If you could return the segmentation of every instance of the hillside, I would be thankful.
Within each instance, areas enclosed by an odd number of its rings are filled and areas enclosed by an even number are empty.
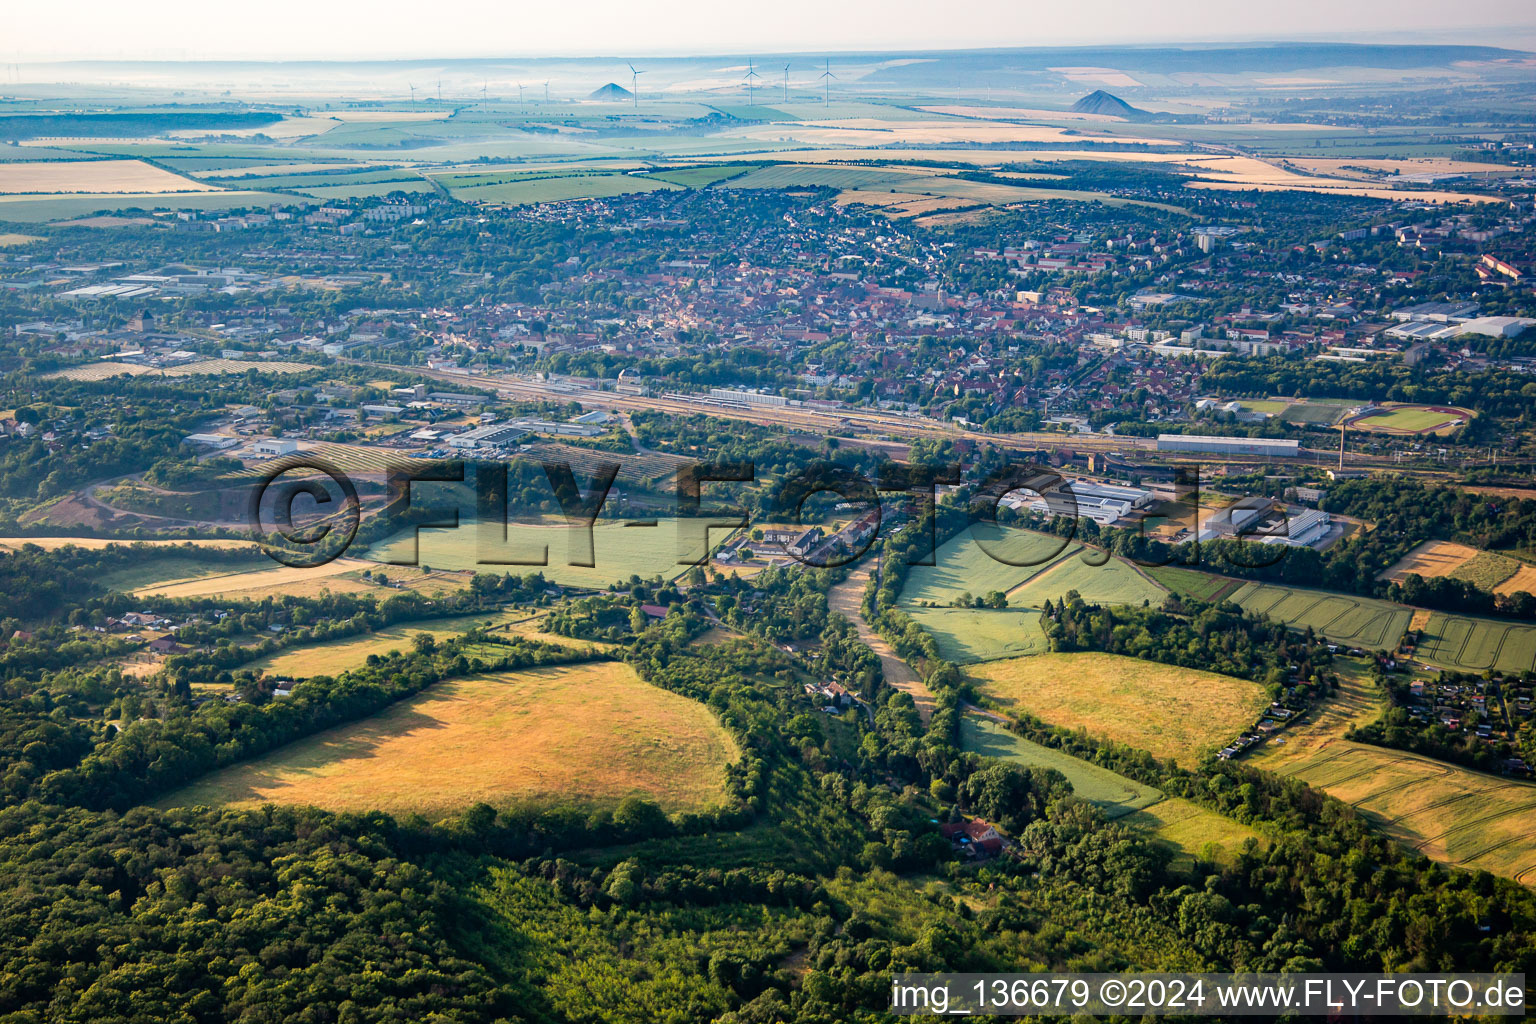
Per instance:
[[[632,100],[634,93],[614,83],[610,82],[590,93],[587,98],[591,100],[605,102],[620,102]]]
[[[1154,113],[1131,106],[1123,100],[1103,90],[1097,90],[1075,102],[1069,110],[1074,113],[1115,116],[1134,121],[1150,119],[1159,116]]]

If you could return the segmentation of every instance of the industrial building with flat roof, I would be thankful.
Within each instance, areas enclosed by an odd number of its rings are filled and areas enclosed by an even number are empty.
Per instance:
[[[1157,450],[1161,452],[1177,452],[1228,455],[1252,455],[1289,458],[1300,456],[1299,441],[1291,439],[1253,438],[1176,434],[1159,434],[1157,441]]]

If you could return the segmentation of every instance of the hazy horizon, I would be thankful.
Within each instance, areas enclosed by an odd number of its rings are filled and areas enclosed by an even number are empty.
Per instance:
[[[74,61],[312,61],[681,57],[752,53],[853,53],[1054,47],[1314,42],[1481,45],[1518,49],[1536,47],[1536,20],[1527,4],[1501,0],[1462,9],[1422,0],[1396,4],[1378,0],[1342,5],[1316,0],[1301,0],[1282,9],[1248,9],[1196,0],[1179,0],[1154,7],[1121,0],[1106,0],[1090,9],[1024,7],[999,0],[974,0],[935,19],[933,6],[908,0],[879,4],[863,1],[831,5],[795,0],[777,8],[773,25],[727,13],[697,0],[679,0],[662,10],[611,0],[593,0],[551,8],[512,9],[484,0],[464,0],[451,19],[423,19],[419,7],[392,0],[379,3],[303,4],[295,0],[271,0],[257,20],[188,0],[163,0],[151,11],[95,0],[69,0],[49,6],[14,6],[0,14],[0,61],[23,64]]]

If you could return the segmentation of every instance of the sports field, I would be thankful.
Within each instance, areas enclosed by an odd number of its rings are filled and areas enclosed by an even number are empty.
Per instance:
[[[910,607],[904,610],[933,638],[943,658],[959,665],[1044,653],[1049,648],[1040,623],[1040,612],[1035,609],[983,609]]]
[[[902,605],[907,608],[927,602],[945,606],[966,592],[979,598],[994,590],[1006,592],[1080,549],[1080,545],[1066,539],[1025,530],[978,525],[974,529],[963,531],[939,547],[931,565],[911,567],[901,595]]]
[[[654,526],[626,526],[623,522],[603,520],[592,526],[591,567],[568,563],[587,559],[584,530],[563,527],[508,523],[506,544],[480,545],[476,522],[466,519],[457,530],[421,530],[419,548],[419,563],[434,568],[521,574],[540,572],[553,582],[580,587],[604,587],[637,575],[645,579],[659,575],[669,580],[690,568],[679,563],[680,554],[700,552],[699,523],[674,519],[659,519]],[[412,538],[408,533],[374,546],[365,556],[375,561],[410,558]],[[493,564],[484,559],[535,563],[547,559],[547,564]],[[722,531],[711,532],[713,542],[725,537]]]
[[[1228,676],[1105,653],[1051,653],[996,661],[968,670],[979,690],[1009,712],[1030,714],[1049,724],[1070,729],[1082,728],[1092,735],[1145,750],[1161,760],[1173,760],[1189,768],[1251,727],[1269,701],[1262,687],[1253,682]]]
[[[1350,428],[1381,433],[1404,434],[1434,434],[1447,433],[1470,422],[1475,414],[1470,409],[1448,406],[1406,405],[1390,405],[1380,411],[1356,418],[1349,422]]]
[[[706,808],[724,800],[724,767],[740,755],[734,741],[704,705],[645,683],[623,663],[602,662],[543,668],[443,682],[374,716],[288,745],[264,757],[219,771],[165,798],[162,806],[288,804],[310,804],[334,811],[448,814],[480,801],[498,806],[555,801],[611,805],[632,795],[654,800],[670,811]]]
[[[1107,769],[1058,750],[1038,744],[1010,732],[998,723],[973,715],[965,715],[961,721],[962,748],[969,752],[1057,770],[1066,776],[1078,796],[1096,805],[1110,818],[1117,818],[1157,802],[1164,797],[1160,791],[1136,782]]]
[[[1441,667],[1473,672],[1493,669],[1515,672],[1529,671],[1536,667],[1536,626],[1498,620],[1477,618],[1434,612],[1430,616],[1415,654],[1421,659]]]
[[[1333,641],[1370,650],[1389,650],[1395,647],[1407,629],[1412,617],[1412,610],[1408,607],[1365,597],[1248,582],[1231,596],[1246,611],[1264,614],[1297,630],[1309,628]]]

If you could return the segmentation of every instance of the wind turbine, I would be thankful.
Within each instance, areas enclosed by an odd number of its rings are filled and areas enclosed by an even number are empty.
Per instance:
[[[754,79],[761,78],[755,71],[752,60],[749,57],[749,69],[745,77],[749,93],[749,106],[753,105],[754,101],[753,99]]]
[[[786,104],[788,101],[788,72],[790,68],[790,63],[786,63],[783,70],[784,77],[783,80],[783,100]]]
[[[544,101],[546,105],[549,103],[549,80],[547,80],[543,83],[544,91]]]
[[[524,85],[519,81],[517,85],[519,94],[519,106],[521,107],[524,102]]]
[[[635,69],[632,64],[627,64],[632,73],[632,96],[636,109],[638,106],[638,86],[637,82],[639,74],[644,73]]]
[[[488,81],[484,81],[482,87],[482,106],[488,106]]]
[[[829,107],[829,93],[830,81],[838,78],[834,74],[830,72],[830,61],[828,57],[826,63],[826,69],[821,77],[824,87],[824,105]]]
[[[437,99],[440,104],[442,97],[441,92],[441,79],[437,79]]]
[[[411,99],[410,101],[413,108],[415,102],[414,97],[415,89],[414,84],[408,82],[408,86],[410,90]]]

